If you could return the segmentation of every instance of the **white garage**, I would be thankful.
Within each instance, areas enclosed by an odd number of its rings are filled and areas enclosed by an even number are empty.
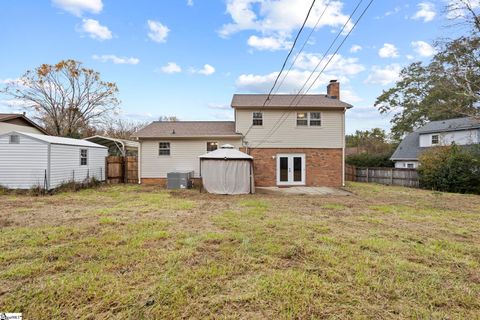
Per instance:
[[[39,187],[49,190],[54,189],[63,183],[74,182],[81,183],[93,178],[101,181],[105,181],[105,161],[108,152],[108,148],[88,141],[15,131],[0,135],[0,186],[12,189],[28,189],[34,187]]]

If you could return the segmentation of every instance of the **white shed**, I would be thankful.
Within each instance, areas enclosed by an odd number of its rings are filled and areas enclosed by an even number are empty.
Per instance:
[[[16,189],[26,189],[34,187],[39,187],[50,190],[68,182],[83,182],[91,177],[101,181],[105,181],[105,159],[109,148],[88,141],[14,131],[0,135],[0,185],[7,188]]]
[[[243,194],[254,193],[253,164],[253,157],[234,148],[234,146],[227,144],[216,150],[200,156],[200,174],[202,178],[203,187],[210,193],[223,194]]]

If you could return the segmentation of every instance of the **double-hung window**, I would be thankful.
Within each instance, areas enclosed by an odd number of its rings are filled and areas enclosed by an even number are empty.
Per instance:
[[[170,143],[168,142],[159,142],[159,155],[162,156],[169,156],[170,154]]]
[[[308,112],[310,113],[304,112],[297,112],[297,116],[296,121],[297,126],[309,126],[316,127],[321,126],[321,113],[319,112]]]
[[[255,126],[263,126],[263,113],[261,112],[253,112],[253,120],[252,125]]]
[[[431,144],[434,145],[438,145],[439,143],[439,135],[432,135],[431,138]]]
[[[88,149],[80,149],[80,164],[81,166],[85,166],[88,165]]]

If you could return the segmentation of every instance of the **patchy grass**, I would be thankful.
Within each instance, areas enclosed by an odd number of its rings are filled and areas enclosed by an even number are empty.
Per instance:
[[[0,311],[23,312],[26,318],[151,318],[361,318],[476,319],[480,313],[480,197],[365,184],[351,184],[348,188],[354,195],[346,197],[332,197],[255,195],[230,197],[201,194],[196,191],[171,192],[152,187],[134,185],[104,187],[72,193],[66,192],[44,197],[6,194],[0,195]]]

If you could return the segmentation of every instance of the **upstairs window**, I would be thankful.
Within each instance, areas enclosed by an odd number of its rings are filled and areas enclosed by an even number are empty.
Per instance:
[[[308,117],[307,113],[297,113],[297,126],[307,126],[308,124]]]
[[[20,139],[19,135],[10,135],[9,138],[9,143],[12,144],[18,144],[20,143]]]
[[[83,166],[87,165],[88,163],[88,149],[81,149],[80,152],[80,165]]]
[[[310,112],[310,118],[309,122],[310,126],[321,126],[321,113],[319,112]]]
[[[255,126],[263,126],[263,113],[261,112],[254,112],[253,115],[253,120],[252,125]]]
[[[439,135],[432,135],[431,138],[431,144],[434,145],[438,145],[439,143]]]
[[[162,156],[169,156],[170,154],[170,143],[168,142],[160,142],[159,145],[159,155]]]
[[[218,142],[207,142],[207,152],[209,152],[214,151],[218,149]]]

